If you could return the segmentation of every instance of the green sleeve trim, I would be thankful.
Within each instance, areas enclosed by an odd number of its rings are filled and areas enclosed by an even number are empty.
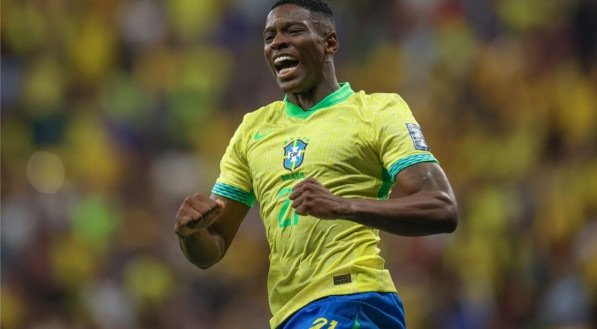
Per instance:
[[[394,181],[388,172],[385,168],[382,168],[381,178],[382,182],[382,184],[378,193],[377,197],[380,199],[384,200],[388,198],[390,193],[390,191],[394,183]]]
[[[217,182],[212,189],[212,193],[244,204],[250,208],[256,203],[256,198],[253,192],[247,192],[241,189],[224,183]]]
[[[395,181],[396,176],[404,169],[418,163],[425,162],[433,162],[437,163],[439,162],[432,154],[428,153],[418,154],[411,155],[394,162],[390,168],[389,172],[391,177],[392,177],[392,181]]]

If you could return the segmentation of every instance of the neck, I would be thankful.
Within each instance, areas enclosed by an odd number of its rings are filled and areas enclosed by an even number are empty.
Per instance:
[[[289,101],[297,105],[304,110],[308,110],[314,106],[318,103],[323,99],[332,93],[340,88],[340,86],[334,74],[330,75],[324,75],[323,79],[316,85],[312,88],[308,90],[300,92],[294,93],[288,93],[287,96]]]

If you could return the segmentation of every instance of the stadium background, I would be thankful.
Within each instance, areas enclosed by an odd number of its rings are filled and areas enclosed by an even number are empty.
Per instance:
[[[267,246],[256,210],[250,213],[224,261],[205,272],[194,268],[182,256],[173,233],[174,215],[183,196],[194,191],[208,192],[218,172],[218,162],[230,137],[245,112],[282,97],[263,62],[261,32],[270,1],[260,0],[85,0],[24,0],[2,2],[2,122],[2,258],[1,327],[46,329],[79,328],[135,329],[140,328],[266,328],[269,317],[266,300]],[[350,81],[355,90],[398,92],[408,101],[424,129],[429,144],[447,172],[458,196],[462,219],[456,234],[422,238],[383,237],[384,254],[406,305],[409,328],[595,328],[597,310],[597,132],[596,1],[487,0],[361,1],[329,1],[336,10],[341,49],[336,59],[339,80]]]

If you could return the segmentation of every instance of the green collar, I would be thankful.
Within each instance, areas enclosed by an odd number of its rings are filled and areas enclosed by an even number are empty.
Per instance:
[[[308,110],[304,110],[297,105],[289,101],[287,95],[285,96],[284,101],[287,114],[291,117],[306,119],[307,118],[316,111],[322,109],[335,105],[343,101],[353,94],[354,92],[351,88],[349,83],[345,82],[340,84],[340,88],[336,90],[327,96],[319,102],[314,106]]]

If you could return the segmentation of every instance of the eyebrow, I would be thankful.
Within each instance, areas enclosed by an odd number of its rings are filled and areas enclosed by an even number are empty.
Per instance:
[[[285,20],[273,25],[267,26],[264,28],[263,33],[264,33],[276,30],[276,25],[279,25],[284,29],[294,25],[300,25],[306,27],[309,25],[302,21],[295,21]]]

